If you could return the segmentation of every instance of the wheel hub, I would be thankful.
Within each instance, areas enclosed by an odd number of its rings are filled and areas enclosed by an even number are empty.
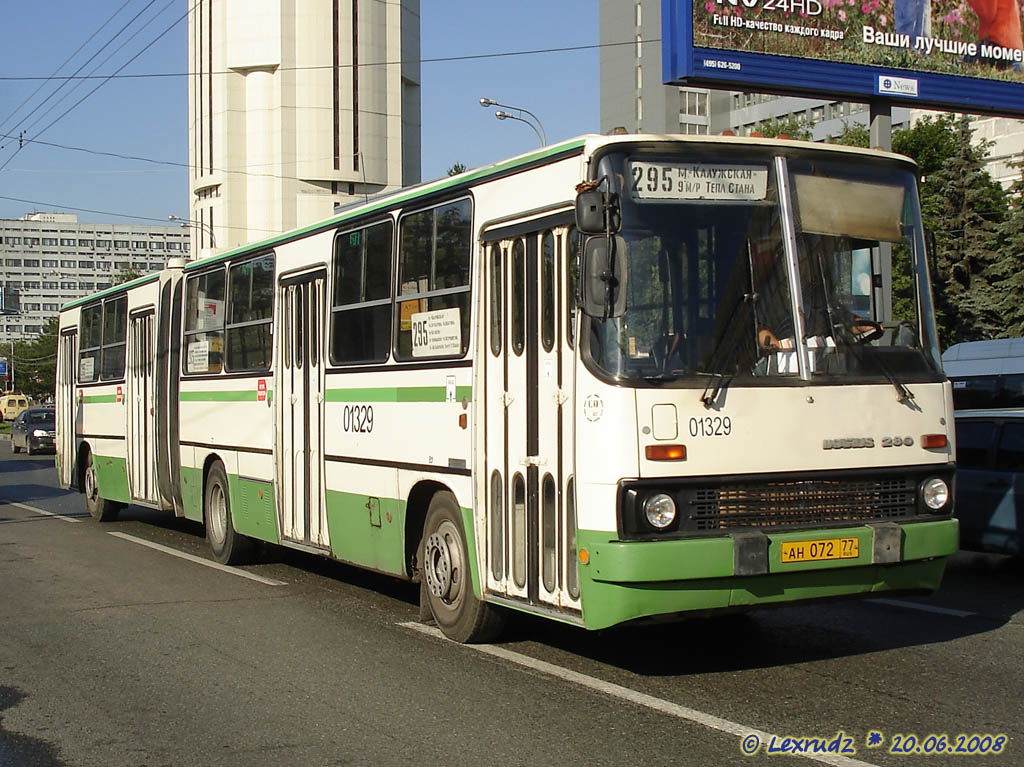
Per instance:
[[[429,536],[425,544],[425,556],[427,588],[435,597],[446,601],[450,599],[453,585],[452,575],[453,571],[452,556],[448,543],[440,533],[435,533]]]

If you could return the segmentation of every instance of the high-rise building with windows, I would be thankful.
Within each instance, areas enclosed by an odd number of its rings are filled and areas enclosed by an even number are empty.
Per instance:
[[[133,226],[118,224],[80,223],[76,214],[30,213],[17,220],[0,220],[0,255],[4,312],[0,317],[0,356],[3,356],[3,344],[34,338],[42,329],[47,320],[57,315],[62,304],[109,287],[126,273],[142,275],[163,269],[168,258],[179,256],[187,258],[191,256],[189,231],[178,226]]]
[[[420,181],[419,0],[189,0],[189,108],[190,216],[195,222],[196,251],[221,250],[264,238],[332,215],[335,205]]]

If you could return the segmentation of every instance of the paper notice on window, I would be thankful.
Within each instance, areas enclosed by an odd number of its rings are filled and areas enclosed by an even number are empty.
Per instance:
[[[636,162],[630,162],[632,197],[638,201],[657,200],[728,200],[749,201],[764,200],[767,192],[768,176],[768,166],[762,165],[703,163]]]
[[[209,342],[204,340],[191,343],[188,347],[187,356],[187,371],[191,373],[206,372],[209,370],[209,365],[210,347]]]
[[[416,313],[411,316],[412,348],[413,357],[430,357],[462,354],[460,308],[446,309]]]
[[[84,381],[91,381],[95,380],[95,358],[91,357],[84,357],[80,359],[79,380]]]

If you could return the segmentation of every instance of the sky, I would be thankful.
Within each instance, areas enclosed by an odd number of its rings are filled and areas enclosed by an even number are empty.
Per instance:
[[[33,211],[77,213],[80,221],[147,225],[166,222],[169,215],[188,216],[187,10],[192,0],[109,0],[89,4],[76,0],[51,0],[40,4],[11,4],[4,16],[4,42],[0,54],[0,218],[14,219]],[[598,45],[597,0],[421,0],[422,180],[440,177],[456,162],[474,168],[533,149],[540,143],[530,126],[510,120],[500,121],[478,104],[481,96],[528,109],[540,119],[550,143],[599,129],[598,49],[490,57],[490,55]],[[72,74],[137,14],[127,30],[78,73],[115,78],[61,81],[47,77]],[[447,62],[431,59],[478,57]]]

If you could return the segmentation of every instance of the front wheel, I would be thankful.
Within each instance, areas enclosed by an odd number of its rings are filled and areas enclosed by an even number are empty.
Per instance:
[[[12,452],[16,454],[20,452],[22,448],[19,448],[15,442],[13,434],[10,441]]]
[[[221,463],[216,463],[210,470],[207,480],[204,505],[206,533],[211,552],[215,561],[221,564],[230,565],[240,564],[249,560],[251,556],[253,545],[253,540],[234,531],[230,508],[229,487],[225,471]]]
[[[96,476],[93,456],[90,451],[87,458],[84,479],[86,506],[92,518],[99,522],[108,522],[117,520],[121,504],[105,499],[100,493]]]
[[[489,641],[499,634],[504,625],[504,615],[494,606],[483,602],[474,595],[470,572],[471,567],[459,508],[453,495],[446,491],[435,494],[430,503],[420,547],[421,577],[421,605],[425,602],[439,627],[446,636],[456,641],[468,643]]]

